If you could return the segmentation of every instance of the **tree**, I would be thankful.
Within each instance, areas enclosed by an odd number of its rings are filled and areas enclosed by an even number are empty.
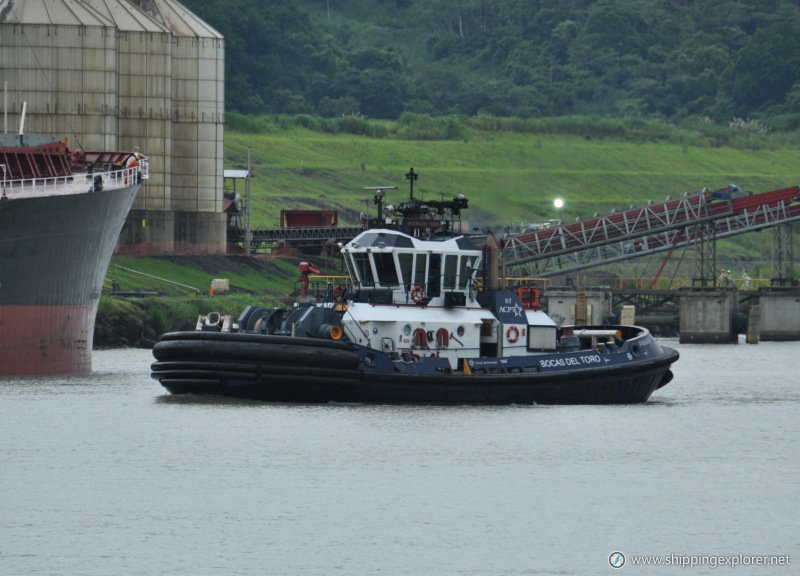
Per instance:
[[[360,101],[362,113],[368,117],[390,119],[398,118],[403,111],[403,102],[406,96],[406,90],[403,78],[393,73],[375,70],[367,70],[358,76],[358,89],[354,97]]]
[[[490,111],[494,114],[526,116],[544,114],[655,115],[678,120],[689,115],[713,115],[720,119],[758,114],[787,114],[796,100],[790,89],[800,82],[800,10],[796,0],[605,0],[360,0],[353,2],[309,0],[181,0],[226,37],[226,108],[248,113],[310,111],[330,116],[358,112],[374,117],[390,117],[408,110],[436,115]]]
[[[726,75],[726,83],[734,108],[734,114],[748,116],[753,112],[765,109],[784,101],[792,88],[800,78],[800,25],[788,22],[782,22],[756,32],[748,43],[737,53],[735,63]]]

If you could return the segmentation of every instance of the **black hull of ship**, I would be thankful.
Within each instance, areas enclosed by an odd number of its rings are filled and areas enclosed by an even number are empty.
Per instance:
[[[614,366],[531,373],[503,374],[464,374],[460,372],[406,373],[365,368],[358,350],[348,344],[315,339],[207,332],[168,333],[154,348],[155,362],[152,366],[152,375],[172,394],[210,394],[273,402],[294,403],[446,404],[621,404],[646,402],[654,391],[672,380],[670,366],[679,356],[674,350],[665,347],[661,356]]]
[[[140,186],[134,186],[88,193],[0,200],[0,374],[74,374],[91,372],[92,343],[96,312],[104,278],[123,224]]]

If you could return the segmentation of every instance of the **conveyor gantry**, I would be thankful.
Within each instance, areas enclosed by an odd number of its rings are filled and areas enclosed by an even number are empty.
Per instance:
[[[504,237],[503,255],[506,268],[529,264],[528,273],[543,277],[673,249],[698,242],[712,234],[717,238],[724,237],[800,220],[800,187],[792,187],[728,199],[717,199],[715,193],[706,191],[661,203],[538,230]]]

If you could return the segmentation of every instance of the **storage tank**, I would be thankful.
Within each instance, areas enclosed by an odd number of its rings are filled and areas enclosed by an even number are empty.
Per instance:
[[[69,139],[71,148],[83,148],[87,150],[118,150],[116,119],[117,89],[116,36],[114,24],[91,7],[77,0],[4,0],[0,5],[0,45],[2,49],[0,76],[3,82],[3,127],[6,132],[18,132],[24,104],[26,104],[24,129],[26,133],[50,134]]]
[[[222,209],[223,193],[224,81],[224,37],[180,4],[171,0],[136,0],[138,6],[149,13],[169,30],[172,36],[172,152],[170,205],[175,217],[175,250],[181,252],[225,253],[226,248],[226,219]]]
[[[121,149],[140,151],[150,158],[149,179],[143,186],[132,209],[121,238],[122,251],[128,253],[171,253],[174,249],[174,223],[170,203],[172,172],[172,36],[165,26],[127,0],[82,0],[114,24],[117,38],[117,127]]]
[[[5,99],[0,98],[7,131],[17,132],[23,105],[27,101],[25,131],[69,137],[71,148],[139,150],[150,157],[150,179],[138,197],[120,239],[128,253],[224,253],[226,248],[226,219],[223,210],[224,38],[176,1],[168,0],[0,0],[0,71],[7,87]]]

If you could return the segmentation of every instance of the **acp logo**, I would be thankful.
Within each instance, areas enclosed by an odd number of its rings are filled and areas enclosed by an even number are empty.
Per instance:
[[[622,568],[625,563],[625,555],[621,552],[617,551],[612,553],[611,553],[608,560],[611,567],[617,569]]]

